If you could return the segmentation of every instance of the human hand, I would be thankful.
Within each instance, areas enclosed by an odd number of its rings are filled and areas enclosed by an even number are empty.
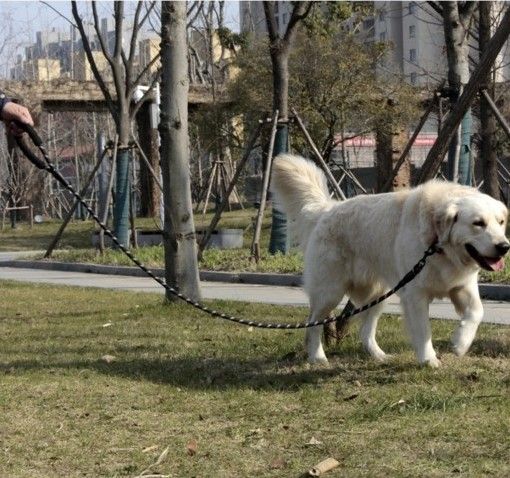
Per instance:
[[[18,126],[17,126],[13,120],[16,120],[22,123],[25,123],[31,126],[35,126],[31,114],[27,108],[19,104],[9,101],[4,106],[2,110],[0,115],[2,120],[7,124],[11,133],[16,136],[21,136],[24,131]]]

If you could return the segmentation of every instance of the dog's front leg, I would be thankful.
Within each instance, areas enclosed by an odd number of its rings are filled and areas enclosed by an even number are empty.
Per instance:
[[[429,318],[429,300],[424,294],[417,291],[406,291],[401,298],[405,318],[411,340],[418,360],[420,364],[428,365],[435,368],[441,365],[437,357],[432,344],[431,328]]]
[[[483,307],[480,298],[476,278],[465,287],[453,289],[449,294],[457,312],[461,317],[460,323],[453,335],[452,340],[453,348],[455,353],[460,356],[464,355],[468,350],[475,337],[479,325],[483,316]]]

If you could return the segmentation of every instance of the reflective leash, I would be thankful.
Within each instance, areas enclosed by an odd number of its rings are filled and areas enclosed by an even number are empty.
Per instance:
[[[387,299],[414,279],[425,267],[428,257],[440,251],[436,241],[426,250],[423,256],[413,267],[398,283],[395,287],[376,299],[361,307],[350,310],[345,310],[339,315],[312,322],[290,323],[271,323],[257,322],[240,318],[217,311],[187,297],[158,277],[137,259],[100,220],[91,208],[57,170],[51,162],[41,139],[33,127],[16,121],[18,126],[25,131],[43,156],[44,160],[38,157],[26,143],[23,136],[15,138],[19,147],[26,157],[38,168],[48,172],[83,205],[92,218],[126,256],[147,275],[163,287],[170,293],[194,307],[214,317],[232,322],[257,328],[290,330],[301,329],[323,325],[335,322],[345,324],[349,318],[367,310]]]

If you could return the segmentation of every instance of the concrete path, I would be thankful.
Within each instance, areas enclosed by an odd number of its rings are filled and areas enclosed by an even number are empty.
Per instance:
[[[151,279],[125,276],[29,269],[0,267],[0,279],[71,286],[95,287],[124,290],[149,292],[162,294],[165,290]],[[202,292],[204,299],[219,299],[276,304],[281,305],[301,305],[305,306],[308,304],[306,296],[300,288],[296,287],[272,286],[215,282],[202,282]],[[510,325],[510,302],[484,301],[485,314],[484,321],[486,322]],[[449,301],[434,301],[430,310],[431,317],[436,318],[452,319],[458,317]],[[398,298],[391,297],[384,310],[389,313],[400,313]]]

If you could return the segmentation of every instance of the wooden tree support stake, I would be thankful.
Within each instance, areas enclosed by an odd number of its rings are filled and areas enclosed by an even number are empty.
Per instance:
[[[72,218],[74,213],[80,203],[77,199],[68,212],[63,222],[52,241],[48,247],[44,255],[44,258],[49,258],[60,240],[63,233],[68,224]],[[100,157],[96,163],[91,173],[87,179],[84,185],[79,193],[81,197],[83,197],[94,178],[109,148],[105,148],[102,153]]]
[[[346,197],[342,190],[336,181],[333,175],[324,160],[322,156],[305,127],[304,124],[294,108],[290,109],[294,115],[298,125],[308,143],[316,157],[327,178],[334,190],[338,198],[345,200]]]
[[[201,255],[210,239],[211,235],[219,221],[224,210],[228,204],[230,195],[234,189],[236,184],[245,165],[248,160],[250,155],[261,132],[263,124],[259,123],[249,139],[243,156],[237,165],[236,169],[227,189],[222,202],[219,206],[199,245],[199,256]]]
[[[509,138],[510,140],[510,127],[492,99],[486,89],[482,89],[481,92],[495,116],[495,117]]]
[[[103,217],[100,218],[102,223],[106,224],[108,219],[109,207],[110,200],[112,195],[113,183],[115,176],[115,169],[116,161],[118,146],[118,135],[115,135],[114,146],[112,156],[112,162],[110,175],[107,192],[105,200],[105,205],[103,213]],[[101,228],[99,232],[99,249],[102,254],[105,248],[104,237],[104,230]]]
[[[273,152],[276,134],[279,111],[275,110],[272,121],[272,126],[270,140],[267,155],[266,166],[264,171],[263,180],[260,203],[256,221],[253,239],[251,247],[251,258],[258,262],[260,258],[260,238],[262,223],[266,202],[269,183]]]

